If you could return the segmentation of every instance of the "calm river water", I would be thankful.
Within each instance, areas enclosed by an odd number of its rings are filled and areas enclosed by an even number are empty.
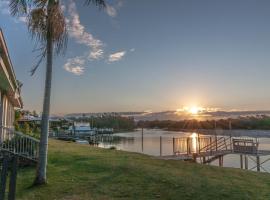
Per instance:
[[[188,137],[193,136],[197,133],[187,132],[182,132],[168,131],[148,129],[143,131],[143,138],[142,135],[142,131],[138,130],[133,132],[129,132],[113,134],[113,136],[104,137],[99,143],[99,147],[106,148],[115,147],[119,150],[141,153],[156,156],[160,156],[160,136],[162,136],[162,155],[173,155],[173,138],[182,137]],[[260,150],[270,150],[270,131],[237,131],[232,133],[233,135],[252,136],[258,137]],[[240,168],[240,155],[230,154],[224,157],[224,167],[229,167]],[[256,166],[256,163],[252,160],[255,160],[254,157],[248,157],[248,168],[250,169]],[[265,171],[270,172],[270,161],[263,164],[261,171]],[[270,158],[270,156],[261,156],[261,162],[263,162]],[[218,161],[214,161],[211,165],[218,165]],[[228,133],[223,131],[221,134],[228,135]]]

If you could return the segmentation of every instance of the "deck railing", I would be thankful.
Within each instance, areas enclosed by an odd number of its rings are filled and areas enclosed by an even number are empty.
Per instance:
[[[244,153],[248,153],[253,154],[258,152],[259,143],[257,138],[233,138],[232,141],[233,145],[233,149],[235,153],[239,152]]]
[[[26,135],[22,133],[6,127],[0,126],[0,152],[5,152],[10,153],[14,155],[34,161],[37,161],[39,148],[39,140],[36,139],[30,136]]]
[[[176,155],[191,154],[195,153],[199,154],[204,153],[214,152],[226,150],[227,151],[232,150],[231,143],[231,137],[223,136],[200,136],[198,137],[186,137],[174,138],[173,141],[173,153]]]
[[[202,143],[200,150],[199,148],[199,153],[204,152],[220,151],[223,150],[232,150],[231,147],[231,137],[221,136],[216,137],[214,136],[215,137],[210,137],[198,138],[200,144],[202,140],[206,140],[208,142],[204,142],[205,144],[204,146]]]

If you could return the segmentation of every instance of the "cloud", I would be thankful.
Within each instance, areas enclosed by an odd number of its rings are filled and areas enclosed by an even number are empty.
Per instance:
[[[22,16],[18,18],[18,21],[25,23],[27,23],[27,18],[28,17]]]
[[[118,11],[123,5],[123,0],[117,0],[115,4],[111,5],[107,4],[106,6],[106,10],[105,10],[107,14],[111,17],[116,17],[118,13]]]
[[[117,52],[109,55],[109,60],[108,58],[109,62],[113,62],[121,60],[125,55],[126,53],[126,51],[119,51],[121,52]]]
[[[6,15],[10,14],[9,5],[9,1],[7,0],[1,0],[0,3],[0,13],[4,15]]]
[[[116,9],[112,6],[108,5],[106,7],[106,12],[109,16],[114,17],[116,17],[117,13]]]
[[[83,66],[85,63],[85,59],[84,59],[81,57],[76,57],[74,58],[70,58],[68,59],[66,64],[62,67],[68,72],[73,73],[73,74],[78,76],[84,74],[85,67]]]
[[[68,31],[69,36],[72,38],[79,44],[89,47],[89,51],[83,56],[73,58],[69,58],[66,63],[63,67],[65,70],[76,75],[80,75],[84,74],[85,70],[84,66],[87,61],[98,60],[102,58],[104,53],[103,47],[104,45],[102,41],[94,37],[91,33],[86,31],[85,27],[81,24],[79,14],[78,14],[75,2],[72,0],[70,0],[70,3],[66,6],[62,5],[62,9],[66,10],[69,13],[68,18],[66,18],[67,25]]]
[[[134,52],[135,50],[135,48],[131,48],[130,51],[130,52]]]
[[[102,49],[104,45],[102,41],[98,39],[97,39],[90,33],[86,31],[84,26],[81,24],[79,14],[78,14],[75,2],[72,0],[68,5],[68,12],[70,17],[67,20],[68,32],[71,38],[74,38],[77,43],[90,47],[90,52],[88,58],[94,60],[96,60],[102,58],[104,53],[103,49]]]
[[[88,57],[90,59],[94,59],[95,60],[100,58],[103,57],[104,51],[101,49],[96,49],[95,51],[91,51]]]

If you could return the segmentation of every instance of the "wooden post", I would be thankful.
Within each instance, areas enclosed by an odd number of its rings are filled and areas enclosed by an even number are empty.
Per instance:
[[[215,135],[215,139],[216,147],[216,151],[218,151],[217,142],[217,135]]]
[[[142,129],[142,143],[141,141],[142,145],[142,153],[144,150],[144,138],[143,127]]]
[[[248,167],[248,158],[246,154],[245,156],[245,168],[247,171]]]
[[[233,151],[232,144],[232,130],[231,132],[232,128],[232,124],[230,119],[229,123],[230,137],[230,150]]]
[[[8,196],[8,200],[15,200],[16,192],[16,187],[17,171],[17,164],[18,160],[16,156],[14,156],[12,160],[12,165],[10,177],[9,192]]]
[[[160,136],[160,156],[162,156],[162,136]]]
[[[256,157],[257,165],[257,170],[259,173],[260,169],[260,156],[257,155]]]
[[[212,154],[212,136],[210,136],[210,154]]]
[[[173,155],[175,155],[175,138],[173,136]]]
[[[187,153],[188,155],[190,150],[189,147],[189,138],[187,138],[186,144],[187,142],[186,146],[187,144]]]
[[[198,154],[194,153],[192,155],[193,159],[193,163],[194,161],[196,164],[197,159],[197,155]]]
[[[198,151],[200,155],[200,152],[201,146],[200,143],[201,143],[200,140],[200,134],[198,134]]]
[[[8,158],[9,160],[8,156],[4,155],[2,166],[1,179],[0,197],[0,200],[4,200],[5,199],[6,183],[7,179],[8,163],[9,162]]]
[[[205,156],[203,156],[203,164],[205,164],[206,160]]]
[[[243,169],[243,156],[244,155],[240,154],[240,168]]]
[[[219,167],[222,167],[223,165],[223,156],[219,156]]]
[[[232,144],[232,137],[230,133],[230,150],[233,151]]]

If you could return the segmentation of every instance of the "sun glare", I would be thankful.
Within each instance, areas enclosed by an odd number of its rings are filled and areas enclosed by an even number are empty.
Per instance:
[[[190,113],[194,115],[198,114],[200,110],[200,108],[196,106],[191,107],[188,111]]]
[[[176,112],[177,113],[185,112],[191,115],[197,115],[206,110],[207,109],[202,107],[196,106],[192,106],[190,107],[186,106],[180,109],[177,109]]]

